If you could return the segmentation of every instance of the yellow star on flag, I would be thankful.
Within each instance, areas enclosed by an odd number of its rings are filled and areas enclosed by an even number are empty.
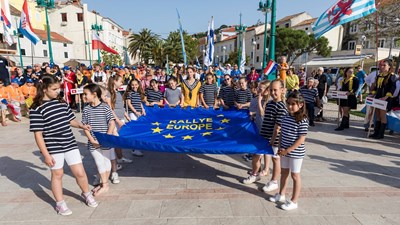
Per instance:
[[[211,136],[212,132],[205,132],[200,134],[202,134],[202,136]]]
[[[151,124],[154,125],[159,126],[161,124],[157,122]]]
[[[187,135],[182,137],[184,141],[185,140],[192,140],[192,139],[194,136]]]
[[[215,130],[224,130],[224,128],[222,127],[220,127]]]
[[[170,139],[174,138],[176,136],[172,136],[170,133],[167,135],[163,135],[165,138]]]
[[[223,118],[225,119],[221,120],[221,123],[229,123],[230,119]]]
[[[159,127],[155,128],[152,128],[154,134],[155,133],[159,133],[164,129],[160,129]]]
[[[224,117],[224,115],[223,114],[219,114],[219,115],[216,116],[218,117]]]

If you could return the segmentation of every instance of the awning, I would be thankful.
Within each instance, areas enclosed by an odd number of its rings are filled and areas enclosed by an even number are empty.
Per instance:
[[[322,58],[315,58],[305,64],[303,64],[303,66],[307,65],[313,67],[311,66],[318,67],[318,66],[325,67],[350,67],[359,64],[362,59],[368,58],[371,56],[368,55],[364,56],[360,56],[346,57],[342,57]]]

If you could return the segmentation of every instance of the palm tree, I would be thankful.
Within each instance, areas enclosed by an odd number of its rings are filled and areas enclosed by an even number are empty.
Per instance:
[[[183,62],[183,57],[182,52],[180,35],[179,30],[171,32],[166,40],[166,52],[171,60],[171,61],[176,62]],[[198,53],[198,40],[189,35],[185,30],[183,33],[183,35],[185,43],[185,49],[187,57],[188,62],[194,62]]]
[[[155,34],[150,30],[146,28],[144,28],[138,33],[134,33],[129,36],[129,41],[128,50],[131,56],[134,57],[139,57],[146,63],[148,63],[151,58],[152,54],[152,48],[156,42],[158,39],[159,41],[159,36]],[[138,55],[138,51],[136,50],[140,50],[140,55]]]
[[[157,40],[154,44],[152,48],[152,58],[154,62],[154,64],[159,66],[163,66],[163,65],[165,58],[165,41],[163,40]]]

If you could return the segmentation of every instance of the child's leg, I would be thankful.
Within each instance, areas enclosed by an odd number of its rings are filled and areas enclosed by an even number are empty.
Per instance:
[[[63,169],[62,167],[59,169],[51,169],[51,186],[52,192],[56,201],[56,202],[60,202],[64,200],[63,194],[62,181],[63,173]]]
[[[295,203],[297,203],[300,194],[301,186],[301,178],[300,173],[302,165],[303,159],[301,158],[290,158],[289,165],[290,163],[291,176],[293,180],[293,191],[291,201]]]
[[[279,156],[274,156],[272,157],[273,167],[273,171],[271,179],[271,181],[277,181],[278,178],[281,173],[281,169],[280,158]]]
[[[1,121],[2,126],[7,126],[6,119],[6,110],[3,110],[2,108],[1,113],[1,117],[2,123]]]
[[[261,163],[260,158],[261,160],[261,155],[255,154],[254,153],[252,160],[252,170],[253,174],[258,174],[260,170],[261,166]]]
[[[290,167],[289,162],[290,158],[286,157],[282,157],[280,158],[281,162],[281,174],[280,185],[280,189],[279,194],[284,196],[286,192],[288,177],[289,177]]]
[[[65,153],[64,158],[65,156],[65,160],[70,167],[71,171],[75,178],[77,183],[81,189],[83,193],[88,193],[89,191],[88,181],[87,176],[82,163],[82,160],[80,152],[78,149],[77,149]]]
[[[111,164],[110,160],[103,156],[103,155],[100,149],[95,149],[91,151],[91,153],[95,161],[98,171],[99,172],[102,184],[100,189],[96,192],[95,191],[94,195],[97,195],[108,190],[108,179],[110,174],[111,168]],[[104,190],[101,189],[105,188],[104,189]]]
[[[264,166],[263,173],[266,177],[269,173],[270,163],[271,156],[266,154],[263,155],[264,161]]]

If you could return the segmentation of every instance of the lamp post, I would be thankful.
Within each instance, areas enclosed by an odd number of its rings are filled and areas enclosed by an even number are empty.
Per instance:
[[[202,51],[203,55],[203,69],[205,65],[205,54],[206,50],[203,49]]]
[[[307,70],[308,56],[309,53],[308,52],[304,53],[306,54],[305,57],[305,76],[307,79]],[[309,32],[307,33],[308,37],[311,33]]]
[[[361,46],[360,56],[362,57],[361,63],[361,67],[363,70],[364,62],[364,58],[362,52],[364,48],[366,39],[367,39],[365,35],[362,35],[361,38],[361,44],[362,48]]]
[[[88,45],[89,46],[88,50],[89,48],[89,57],[90,65],[92,65],[92,54],[90,48],[91,50],[90,45],[92,44],[88,41],[85,41],[85,45]]]
[[[226,59],[225,58],[226,46],[223,46],[223,62],[224,64]]]
[[[255,64],[255,55],[256,43],[257,45],[256,41],[254,41],[252,42],[253,50],[252,65],[253,67]],[[265,54],[265,51],[264,52]]]
[[[267,62],[267,53],[266,49],[267,45],[267,30],[268,12],[272,11],[271,10],[271,2],[270,0],[266,0],[264,4],[261,0],[260,0],[259,4],[259,8],[258,11],[260,11],[264,13],[265,14],[264,35],[264,42],[263,55],[263,59],[262,69],[263,71],[266,66]],[[253,59],[253,65],[254,63],[254,57]],[[271,25],[272,27],[272,24]]]
[[[48,13],[48,9],[52,9],[55,8],[54,0],[37,0],[36,3],[37,3],[37,7],[44,8],[45,10],[46,24],[47,36],[48,40],[48,45],[49,53],[50,63],[54,63],[53,56],[52,48],[51,35],[50,27],[49,22]]]
[[[91,29],[95,31],[98,36],[99,36],[99,31],[103,31],[103,29],[102,25],[99,25],[97,19],[98,12],[97,14],[97,12],[93,12],[96,14],[95,19],[95,24],[93,24],[91,25]],[[98,62],[100,65],[101,61],[100,48],[99,50],[98,48]]]
[[[140,49],[137,49],[136,52],[138,56],[139,60],[138,63],[138,67],[141,63],[140,53]]]
[[[246,31],[246,26],[243,26],[241,21],[242,15],[240,12],[240,21],[239,26],[235,26],[235,31],[239,32],[238,33],[238,38],[239,36],[238,41],[239,41],[238,46],[239,46],[238,51],[238,62],[237,64],[240,69],[241,62],[241,58],[242,42],[241,37],[242,39],[242,33]]]
[[[271,32],[270,36],[269,51],[269,59],[275,61],[275,46],[276,28],[276,4],[277,0],[271,0],[271,26],[270,30]],[[275,71],[269,75],[268,78],[270,80],[276,79],[276,71]]]
[[[219,55],[217,55],[216,58],[216,63],[219,63]]]
[[[21,69],[23,70],[23,63],[22,54],[20,42],[20,37],[21,33],[17,32],[17,30],[14,30],[14,36],[16,36],[17,37],[18,45],[19,52],[20,64]],[[32,53],[31,53],[32,55],[34,54]]]

